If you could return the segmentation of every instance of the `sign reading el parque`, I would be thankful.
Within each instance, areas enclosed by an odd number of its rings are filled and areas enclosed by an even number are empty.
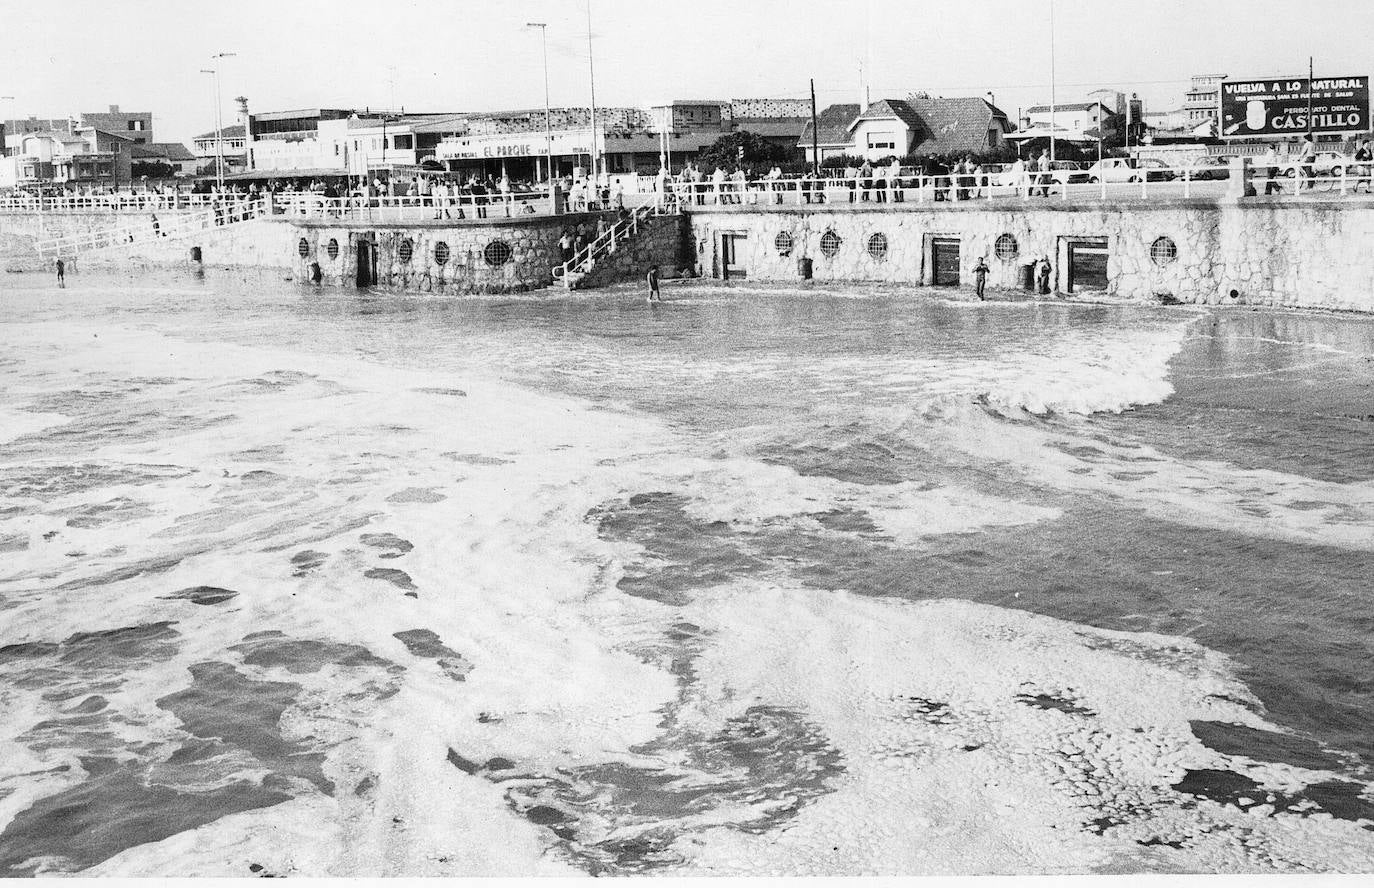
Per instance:
[[[1264,136],[1283,137],[1301,137],[1307,134],[1334,134],[1369,131],[1370,127],[1370,104],[1368,76],[1307,79],[1303,77],[1222,82],[1220,92],[1221,136],[1231,138]],[[1311,118],[1309,123],[1309,90]]]

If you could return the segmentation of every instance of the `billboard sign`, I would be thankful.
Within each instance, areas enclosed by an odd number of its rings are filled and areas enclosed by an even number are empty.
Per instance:
[[[1223,81],[1220,91],[1220,135],[1227,138],[1262,137],[1301,137],[1307,134],[1340,134],[1362,132],[1370,130],[1370,101],[1368,76],[1327,78],[1273,78],[1261,80]],[[1309,91],[1311,120],[1309,125]]]

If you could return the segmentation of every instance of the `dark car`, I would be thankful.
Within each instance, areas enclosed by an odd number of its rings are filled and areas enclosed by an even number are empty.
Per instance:
[[[1230,173],[1229,159],[1221,157],[1205,156],[1197,159],[1194,164],[1189,167],[1188,172],[1189,178],[1194,181],[1205,180],[1224,180],[1229,179]]]

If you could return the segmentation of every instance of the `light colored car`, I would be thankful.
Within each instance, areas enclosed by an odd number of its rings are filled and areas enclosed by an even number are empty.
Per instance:
[[[1355,163],[1353,159],[1335,152],[1320,152],[1316,155],[1312,170],[1316,176],[1329,176],[1340,177],[1344,171]],[[1301,166],[1301,159],[1295,156],[1290,156],[1280,168],[1281,174],[1290,178],[1296,177],[1299,173]]]
[[[1094,184],[1101,182],[1112,183],[1125,183],[1138,181],[1138,172],[1132,165],[1129,158],[1103,158],[1088,167],[1087,172],[1088,181]]]
[[[1175,172],[1163,161],[1157,158],[1105,158],[1091,165],[1086,171],[1089,182],[1126,183],[1138,182],[1143,178],[1153,181],[1167,181],[1175,178]]]

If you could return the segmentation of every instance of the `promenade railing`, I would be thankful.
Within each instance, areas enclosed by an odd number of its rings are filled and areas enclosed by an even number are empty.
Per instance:
[[[0,196],[0,212],[77,213],[108,212],[136,212],[186,210],[196,210],[212,206],[217,198],[221,201],[236,197],[231,195],[194,194],[190,193],[172,194],[135,192],[122,194],[43,196],[16,194]]]
[[[1045,171],[1008,169],[930,174],[904,169],[894,176],[888,168],[869,177],[837,175],[764,179],[687,182],[669,181],[663,200],[687,209],[765,207],[772,205],[892,205],[991,201],[1024,202],[1046,199],[1084,201],[1141,200],[1222,196],[1232,190],[1231,168],[1208,165],[1150,166]],[[1344,196],[1371,192],[1372,164],[1351,161],[1308,173],[1299,165],[1280,160],[1271,179],[1263,161],[1249,169],[1249,182],[1257,194]]]

